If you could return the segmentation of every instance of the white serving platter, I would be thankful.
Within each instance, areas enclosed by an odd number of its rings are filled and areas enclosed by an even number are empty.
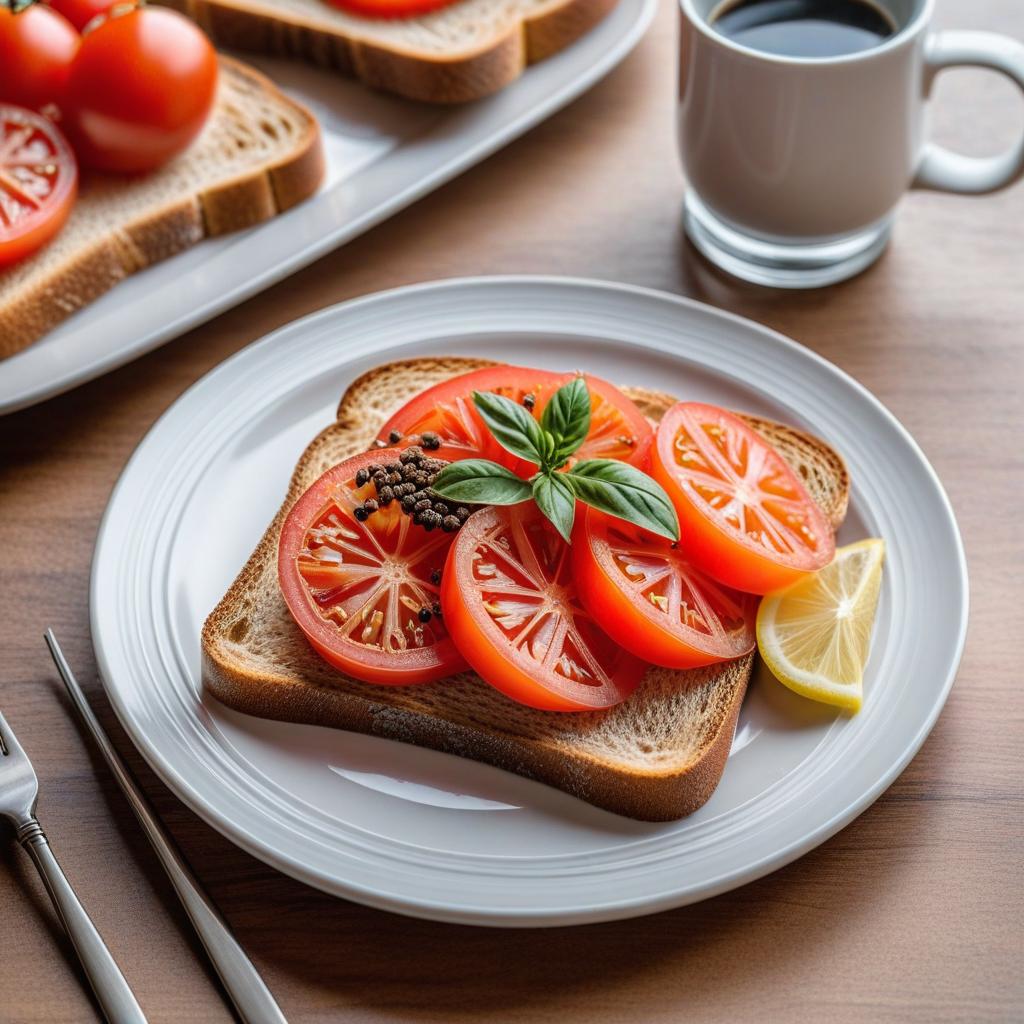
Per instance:
[[[518,80],[495,96],[459,108],[429,106],[379,94],[339,76],[286,61],[239,55],[268,74],[284,90],[311,108],[321,123],[328,167],[325,181],[316,197],[258,228],[209,241],[131,277],[23,352],[0,362],[0,414],[9,413],[58,394],[129,362],[266,288],[378,224],[515,139],[588,90],[634,48],[655,15],[657,0],[621,0],[606,19],[566,50],[526,70]]]

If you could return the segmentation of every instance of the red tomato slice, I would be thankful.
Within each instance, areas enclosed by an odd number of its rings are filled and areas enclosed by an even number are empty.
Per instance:
[[[830,525],[797,476],[776,451],[738,417],[715,406],[696,403],[679,403],[668,411],[660,424],[652,451],[652,474],[672,498],[681,522],[681,548],[693,564],[716,579],[738,589],[760,595],[785,586],[831,562],[836,544]]]
[[[572,546],[574,579],[585,607],[615,641],[645,660],[670,668],[687,669],[747,655],[755,646],[756,597],[722,586],[694,567],[675,544],[621,520],[582,506],[578,508]]]
[[[370,18],[392,19],[413,17],[448,6],[455,0],[326,0],[330,4],[348,12]]]
[[[382,509],[360,523],[353,509],[375,493],[372,483],[356,488],[355,477],[358,469],[393,460],[399,452],[385,449],[359,454],[330,469],[299,498],[286,519],[279,542],[278,573],[283,596],[295,620],[315,649],[332,665],[367,683],[398,685],[427,682],[461,671],[467,666],[450,637],[443,618],[431,610],[439,600],[439,586],[431,577],[442,569],[455,534],[425,532],[394,504]],[[431,608],[429,619],[423,623],[419,612]],[[451,453],[439,452],[439,457],[452,458]]]
[[[490,435],[476,411],[472,401],[472,391],[494,392],[521,404],[532,395],[534,417],[539,420],[545,406],[556,390],[571,379],[572,374],[510,366],[488,367],[452,378],[422,392],[407,403],[386,422],[378,437],[388,443],[411,441],[424,432],[437,434],[443,443],[473,456],[492,459],[528,477],[535,469],[533,465],[510,454]],[[591,432],[571,461],[590,458],[613,458],[637,464],[646,454],[647,445],[653,433],[651,426],[633,402],[612,385],[598,378],[586,375],[592,406]]]
[[[532,502],[516,506],[484,509],[472,515],[458,532],[449,554],[442,583],[442,603],[446,625],[463,656],[484,680],[519,703],[546,710],[573,711],[606,708],[622,702],[638,686],[647,666],[604,633],[581,604],[571,569],[570,549]]]
[[[19,107],[0,105],[0,270],[26,257],[48,242],[63,226],[71,210],[77,190],[77,167],[72,151],[58,129],[45,117]]]

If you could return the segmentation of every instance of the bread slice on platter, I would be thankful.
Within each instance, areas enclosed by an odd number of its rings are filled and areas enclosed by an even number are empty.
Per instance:
[[[180,156],[153,173],[137,177],[91,174],[83,179],[78,199],[62,232],[38,253],[0,274],[0,358],[14,354],[113,287],[125,277],[211,237],[255,225],[297,204],[317,190],[324,168],[319,129],[313,115],[279,91],[266,77],[232,58],[222,57],[218,96],[214,110],[200,137]]]
[[[466,102],[496,92],[516,79],[527,66],[557,53],[595,26],[615,6],[616,0],[458,0],[449,6],[414,18],[380,19],[352,15],[322,0],[164,0],[169,5],[195,19],[218,45],[300,59],[359,79],[367,85],[417,100],[441,103]]]
[[[346,390],[335,421],[311,442],[296,466],[284,503],[234,583],[205,623],[202,633],[203,684],[221,701],[242,712],[273,719],[332,726],[408,742],[479,760],[555,786],[598,806],[631,817],[648,820],[672,820],[698,809],[718,786],[755,656],[687,672],[651,667],[636,692],[622,704],[604,711],[569,713],[539,711],[514,702],[469,672],[430,684],[405,687],[372,686],[347,677],[318,657],[294,622],[281,595],[277,574],[278,533],[292,504],[326,470],[351,455],[369,448],[385,419],[413,394],[450,377],[488,364],[483,360],[430,357],[388,364],[363,375]],[[850,486],[842,458],[822,441],[796,429],[753,417],[746,418],[795,468],[835,528],[844,518]],[[625,391],[653,421],[677,401],[668,395],[627,387]]]

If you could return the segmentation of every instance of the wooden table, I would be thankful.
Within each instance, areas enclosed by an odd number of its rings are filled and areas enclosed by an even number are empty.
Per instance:
[[[1024,187],[985,200],[914,194],[904,205],[891,251],[853,283],[799,296],[741,286],[711,271],[683,241],[678,216],[683,186],[672,139],[676,17],[668,2],[635,55],[590,94],[494,158],[338,253],[142,360],[63,397],[0,421],[0,704],[33,758],[42,784],[41,810],[65,867],[154,1023],[217,1022],[231,1019],[179,906],[117,789],[72,720],[41,643],[44,626],[54,625],[106,726],[293,1023],[318,1021],[697,1022],[1007,1021],[1024,1019],[1022,784],[1024,529],[1020,523],[1024,429]],[[960,676],[942,718],[914,762],[873,808],[815,852],[759,882],[696,906],[644,919],[568,930],[496,931],[413,921],[329,898],[284,877],[243,853],[193,816],[154,778],[117,725],[96,678],[88,625],[89,563],[99,519],[123,463],[158,415],[192,382],[251,340],[312,309],[379,289],[450,275],[518,271],[572,274],[632,282],[693,296],[769,324],[834,360],[874,391],[916,436],[946,484],[964,532],[973,585],[971,629]],[[95,1012],[67,941],[23,852],[0,844],[0,1020],[16,1024],[93,1021]],[[934,113],[939,138],[979,153],[1009,143],[1022,118],[1013,90],[996,76],[964,71],[942,80]],[[940,23],[1024,34],[1021,0],[939,0]]]

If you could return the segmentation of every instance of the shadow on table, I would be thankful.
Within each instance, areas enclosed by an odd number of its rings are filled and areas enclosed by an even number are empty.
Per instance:
[[[712,306],[768,324],[788,334],[789,324],[801,323],[808,317],[827,313],[835,305],[846,307],[859,302],[867,312],[889,301],[890,290],[898,285],[887,271],[888,249],[874,264],[853,279],[823,288],[800,290],[766,287],[742,281],[722,271],[700,254],[687,238],[680,223],[677,239],[677,252],[679,271],[679,292]]]

